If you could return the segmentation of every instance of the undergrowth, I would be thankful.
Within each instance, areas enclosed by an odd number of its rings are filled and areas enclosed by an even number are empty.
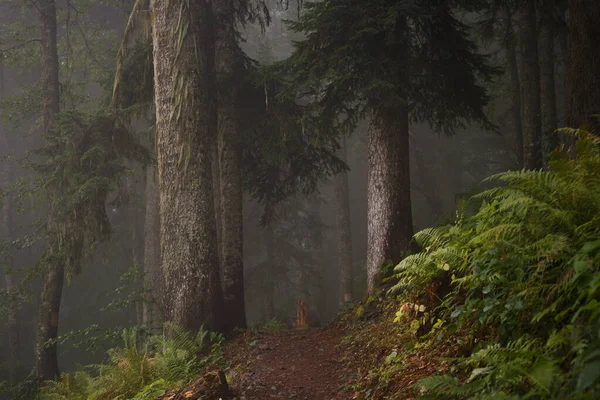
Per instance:
[[[108,351],[108,361],[103,364],[84,367],[75,372],[61,374],[60,380],[52,381],[40,389],[39,400],[119,400],[123,399],[142,400],[156,399],[171,390],[184,386],[206,369],[223,364],[222,336],[202,330],[195,336],[172,324],[165,324],[165,334],[147,337],[142,336],[137,328],[123,330],[123,346]]]
[[[433,349],[441,343],[451,343],[458,358],[447,372],[439,370],[411,386],[419,391],[421,399],[600,399],[600,138],[580,130],[568,130],[578,136],[575,160],[563,152],[555,152],[548,170],[509,171],[487,178],[497,185],[475,196],[470,202],[477,205],[474,213],[468,215],[464,208],[458,212],[456,222],[449,226],[427,229],[416,234],[415,239],[423,250],[406,258],[396,266],[393,286],[389,293],[405,302],[397,312],[396,320],[418,336],[418,345]]]
[[[283,322],[275,318],[272,318],[266,322],[257,324],[251,326],[251,331],[258,332],[268,332],[273,333],[285,331],[289,329],[287,325]]]

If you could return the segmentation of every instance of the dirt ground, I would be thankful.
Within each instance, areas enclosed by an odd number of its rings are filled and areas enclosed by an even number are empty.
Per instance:
[[[247,333],[233,341],[227,348],[226,357],[233,359],[237,367],[238,375],[231,378],[238,400],[295,399],[314,400],[353,399],[353,392],[345,389],[357,379],[356,371],[351,364],[343,361],[344,351],[342,341],[345,332],[340,328],[297,330],[268,333]]]

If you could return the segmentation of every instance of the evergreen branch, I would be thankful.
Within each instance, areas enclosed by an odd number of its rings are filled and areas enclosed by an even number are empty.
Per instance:
[[[4,54],[18,49],[26,46],[31,43],[38,42],[40,42],[40,39],[36,38],[35,39],[31,39],[21,43],[15,45],[5,49],[0,49],[0,56],[4,56]]]

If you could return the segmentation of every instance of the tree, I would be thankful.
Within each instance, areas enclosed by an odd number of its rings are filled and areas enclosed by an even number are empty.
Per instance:
[[[59,67],[57,47],[57,27],[56,8],[54,0],[44,0],[39,3],[40,24],[41,104],[42,136],[45,140],[45,146],[35,152],[43,161],[33,163],[34,171],[38,173],[38,184],[47,197],[46,249],[39,263],[44,272],[42,292],[40,298],[36,343],[36,377],[39,383],[59,376],[56,342],[63,285],[66,275],[68,279],[80,272],[83,258],[90,257],[96,245],[110,236],[110,225],[106,211],[107,200],[128,170],[122,161],[127,159],[148,163],[147,152],[132,137],[129,130],[125,129],[115,117],[106,113],[86,114],[72,110],[59,111]]]
[[[190,331],[197,331],[201,325],[210,330],[219,329],[219,315],[223,312],[212,185],[211,162],[211,149],[217,133],[217,114],[215,94],[215,50],[214,21],[210,3],[206,0],[178,1],[151,0],[156,122],[160,211],[160,232],[162,265],[164,281],[163,305],[166,319],[175,323]]]
[[[485,90],[476,83],[477,77],[489,78],[495,72],[488,67],[483,56],[476,54],[476,46],[469,40],[467,27],[455,19],[451,6],[457,2],[442,1],[430,2],[400,2],[381,0],[359,1],[328,0],[324,2],[307,4],[307,12],[291,25],[292,30],[306,34],[306,40],[297,43],[293,55],[279,66],[281,73],[287,76],[298,97],[308,99],[311,104],[305,118],[305,129],[312,129],[317,137],[325,132],[350,132],[360,117],[369,118],[368,243],[367,268],[369,293],[378,286],[380,265],[388,260],[397,261],[408,251],[412,236],[408,139],[410,122],[428,121],[439,131],[452,134],[455,128],[473,120],[487,122],[481,107],[488,101]],[[469,1],[459,2],[466,9],[473,9]]]
[[[525,168],[536,169],[542,166],[540,91],[540,71],[538,51],[538,35],[537,26],[536,5],[534,0],[526,0],[520,6],[520,22],[519,31],[522,48],[522,59],[521,84],[523,104],[523,133],[524,155],[523,164]]]
[[[554,17],[554,1],[550,0],[546,0],[541,2],[538,8],[539,12],[539,35],[538,39],[539,51],[540,83],[540,97],[542,136],[541,140],[543,160],[543,164],[547,166],[551,152],[556,148],[558,142],[558,135],[554,132],[557,128],[557,114],[555,84],[555,37],[557,32],[554,27],[558,24]]]
[[[213,4],[216,20],[216,73],[218,85],[218,134],[217,139],[218,151],[219,193],[220,205],[219,209],[221,221],[217,224],[220,229],[220,256],[224,301],[225,331],[232,331],[234,327],[246,328],[246,319],[244,297],[243,240],[242,195],[243,191],[242,182],[240,136],[237,113],[239,84],[236,77],[239,76],[240,52],[237,42],[237,33],[235,27],[235,5],[233,0],[214,0]]]
[[[335,176],[334,182],[338,243],[338,262],[340,282],[340,304],[344,305],[353,301],[353,259],[350,210],[348,175],[347,171],[344,171]],[[347,161],[347,155],[346,140],[342,139],[339,157],[345,164]]]
[[[515,43],[516,38],[513,26],[513,14],[510,6],[504,4],[503,9],[503,14],[505,26],[505,31],[503,39],[503,43],[506,56],[506,70],[509,76],[510,92],[510,106],[511,122],[510,129],[514,132],[515,138],[515,151],[517,158],[517,162],[520,167],[523,167],[524,163],[523,131],[521,109],[522,111],[521,96],[521,85],[519,77],[519,70],[517,60],[517,55]]]
[[[592,0],[569,0],[569,13],[570,17],[568,39],[568,50],[566,80],[566,113],[565,118],[567,126],[577,128],[583,125],[589,125],[597,135],[600,131],[600,126],[596,119],[592,116],[600,112],[600,92],[590,88],[598,88],[600,84],[600,56],[598,52],[600,37],[600,2]]]
[[[56,343],[47,343],[58,336],[58,327],[65,268],[59,256],[59,228],[55,213],[56,194],[50,189],[48,197],[48,220],[47,225],[48,243],[45,257],[48,261],[44,275],[42,292],[40,299],[36,344],[36,376],[39,382],[50,380],[59,376]],[[40,15],[40,63],[42,95],[42,127],[44,134],[48,135],[53,127],[55,116],[59,111],[59,66],[57,50],[57,32],[56,9],[54,0],[41,0],[38,7]]]

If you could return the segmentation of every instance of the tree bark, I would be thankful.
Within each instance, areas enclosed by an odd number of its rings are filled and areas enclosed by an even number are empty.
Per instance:
[[[510,106],[511,124],[510,126],[515,138],[515,142],[514,147],[519,167],[523,168],[524,162],[524,153],[523,136],[521,111],[522,107],[521,100],[521,88],[519,76],[515,42],[515,34],[512,21],[513,17],[508,6],[504,10],[504,14],[506,29],[504,41],[504,48],[506,53],[507,69],[510,81]]]
[[[15,300],[16,292],[16,287],[13,272],[14,265],[13,264],[12,249],[8,248],[3,260],[6,286],[6,292],[8,297],[7,310],[7,319],[6,324],[8,335],[8,354],[7,359],[9,383],[14,385],[16,380],[18,353],[17,314],[17,305]],[[0,240],[10,243],[13,239],[13,217],[14,209],[12,193],[5,191],[2,206],[2,213],[3,219],[0,234]],[[5,168],[3,172],[3,176],[2,185],[5,190],[9,187],[13,179],[13,164],[11,159],[4,162]],[[0,123],[0,147],[10,153],[11,145],[9,135],[4,125]],[[4,99],[4,66],[0,60],[0,99]]]
[[[144,292],[143,323],[153,328],[158,327],[163,320],[161,310],[160,302],[162,299],[161,281],[160,230],[159,195],[157,181],[157,173],[155,165],[147,165],[146,170],[145,204],[144,239]]]
[[[336,209],[338,252],[338,262],[340,282],[340,304],[343,306],[353,301],[353,254],[352,239],[349,192],[348,173],[344,170],[334,178],[335,203]],[[339,156],[342,161],[347,162],[347,146],[345,138],[342,141]]]
[[[538,54],[536,5],[534,0],[525,0],[521,6],[521,25],[519,31],[523,51],[522,76],[521,83],[523,98],[523,125],[524,159],[524,167],[530,169],[536,169],[542,167],[541,136],[540,84],[540,71]]]
[[[59,376],[56,344],[47,345],[48,341],[57,338],[58,332],[59,316],[64,277],[64,266],[59,255],[58,229],[56,225],[55,216],[54,195],[50,187],[48,197],[48,220],[47,224],[48,242],[46,253],[43,258],[45,262],[45,271],[42,292],[40,300],[36,341],[36,377],[39,382],[50,380]],[[59,83],[58,74],[59,68],[56,42],[57,38],[56,11],[54,0],[40,0],[39,4],[40,20],[40,39],[41,47],[40,58],[42,106],[42,126],[45,133],[49,131],[54,121],[54,115],[59,112]]]
[[[557,116],[555,78],[555,67],[554,40],[555,34],[553,12],[553,1],[546,1],[540,4],[539,11],[540,16],[539,35],[539,39],[538,43],[539,47],[540,85],[542,136],[542,144],[543,164],[547,165],[551,154],[555,149],[558,144],[558,137],[555,131],[557,128]]]
[[[600,62],[600,55],[598,51],[600,47],[600,2],[593,0],[569,0],[569,11],[570,17],[568,39],[568,54],[566,80],[566,125],[573,128],[578,128],[583,125],[587,125],[600,136],[600,124],[591,116],[600,113]]]
[[[210,3],[205,0],[151,0],[155,92],[160,211],[160,237],[164,285],[163,302],[166,319],[190,331],[197,331],[202,325],[209,330],[219,330],[219,316],[222,312],[222,295],[217,252],[217,238],[212,187],[211,150],[216,136],[217,120],[214,82],[216,78],[214,67],[214,23]]]
[[[397,262],[409,249],[413,233],[410,187],[409,140],[409,130],[408,111],[404,109],[390,111],[384,116],[372,119],[369,134],[368,169],[368,226],[367,273],[368,292],[372,294],[379,285],[381,265],[387,261]]]
[[[211,152],[211,170],[212,176],[213,198],[217,237],[217,253],[219,265],[222,266],[221,241],[222,228],[221,225],[222,216],[221,207],[220,179],[219,156],[217,138],[214,142]],[[222,267],[221,269],[221,280],[222,278]]]
[[[216,23],[216,67],[218,87],[218,152],[220,179],[221,231],[220,254],[225,311],[224,329],[231,332],[235,327],[246,328],[246,319],[244,297],[243,237],[241,150],[239,146],[239,139],[236,110],[238,87],[236,76],[236,58],[237,42],[234,21],[234,0],[213,0]]]

